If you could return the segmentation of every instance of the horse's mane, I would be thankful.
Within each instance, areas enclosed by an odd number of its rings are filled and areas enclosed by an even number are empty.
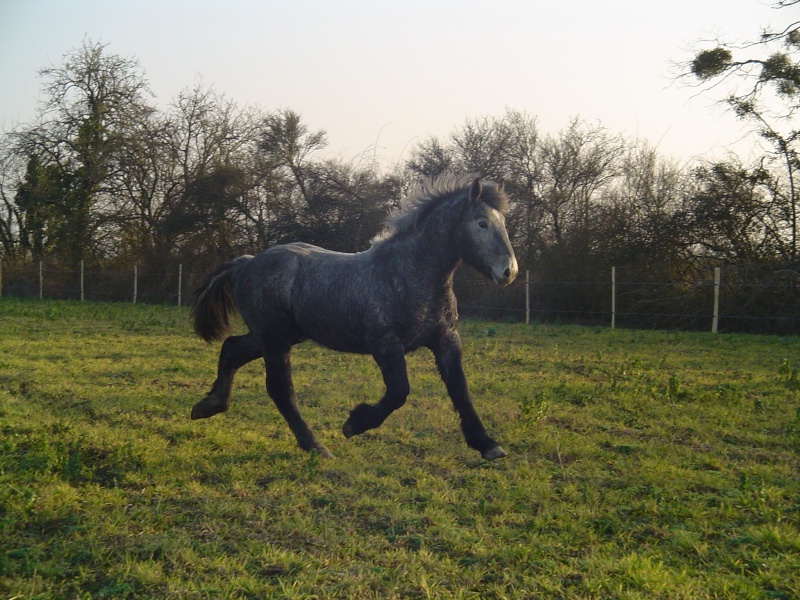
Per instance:
[[[458,202],[467,200],[471,184],[475,179],[475,175],[446,173],[434,178],[428,178],[418,182],[401,202],[399,208],[389,215],[384,224],[384,230],[374,241],[378,242],[418,230],[434,209],[449,202]],[[480,200],[503,214],[507,213],[509,205],[507,196],[497,184],[483,180]]]

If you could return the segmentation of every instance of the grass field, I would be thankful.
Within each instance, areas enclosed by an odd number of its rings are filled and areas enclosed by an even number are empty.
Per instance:
[[[263,366],[254,362],[239,373],[232,411],[205,421],[189,421],[189,411],[213,381],[218,349],[192,337],[185,308],[1,299],[0,304],[0,598],[562,598],[800,598],[800,339],[464,322],[465,366],[478,410],[492,435],[510,452],[508,458],[488,464],[462,442],[456,419],[427,351],[409,356],[412,397],[378,431],[345,441],[339,430],[352,405],[377,399],[383,390],[379,372],[368,358],[335,354],[308,344],[294,353],[295,382],[304,416],[337,458],[329,461],[301,452],[263,390]]]

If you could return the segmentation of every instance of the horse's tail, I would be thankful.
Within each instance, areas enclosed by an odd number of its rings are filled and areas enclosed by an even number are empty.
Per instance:
[[[225,336],[230,324],[230,316],[237,311],[233,294],[233,286],[236,274],[241,266],[250,260],[253,256],[243,256],[221,265],[204,279],[200,285],[193,291],[190,307],[190,315],[193,321],[195,331],[204,341],[220,340]]]

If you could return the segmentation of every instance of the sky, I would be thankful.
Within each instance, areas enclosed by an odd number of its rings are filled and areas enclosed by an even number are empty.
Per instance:
[[[35,120],[43,82],[39,70],[58,65],[86,40],[107,44],[107,52],[138,60],[159,107],[167,107],[181,91],[201,82],[240,106],[295,110],[310,129],[328,132],[327,155],[349,160],[373,155],[386,165],[407,158],[414,145],[432,136],[444,138],[470,119],[501,116],[510,108],[537,117],[541,133],[556,135],[574,117],[603,126],[611,133],[644,140],[679,162],[749,153],[745,127],[719,105],[720,94],[676,82],[677,64],[691,59],[693,50],[712,40],[738,41],[755,39],[765,27],[785,25],[792,9],[774,10],[770,0],[549,0],[23,0],[0,0],[0,132]]]

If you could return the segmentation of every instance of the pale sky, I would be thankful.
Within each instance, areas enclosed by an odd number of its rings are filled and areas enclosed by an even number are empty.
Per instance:
[[[43,82],[37,73],[42,67],[62,65],[64,56],[87,40],[108,44],[107,52],[138,60],[161,107],[168,105],[182,89],[193,87],[200,80],[240,106],[296,110],[311,129],[326,129],[330,143],[326,154],[350,160],[368,151],[387,163],[406,158],[412,145],[432,135],[445,137],[467,119],[503,115],[507,107],[538,117],[541,132],[555,134],[575,116],[604,125],[611,133],[646,139],[666,155],[685,162],[697,156],[723,157],[742,137],[745,128],[714,103],[719,97],[674,83],[674,63],[687,60],[700,39],[754,40],[764,27],[786,25],[793,9],[774,10],[768,0],[401,0],[0,0],[0,131],[34,120]]]

